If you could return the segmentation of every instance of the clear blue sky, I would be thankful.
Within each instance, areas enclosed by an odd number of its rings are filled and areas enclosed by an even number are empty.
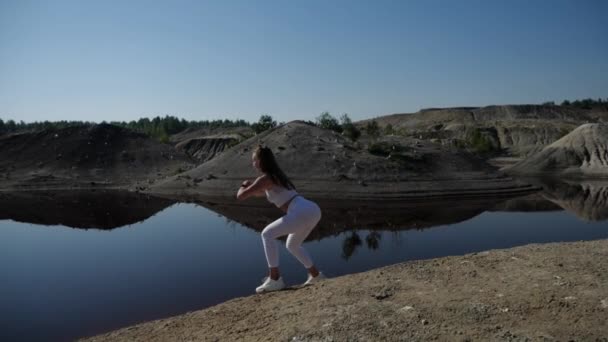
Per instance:
[[[168,114],[192,120],[227,118],[256,121],[263,112],[280,121],[299,119],[312,120],[324,110],[336,115],[347,112],[354,120],[399,112],[413,112],[425,107],[478,106],[493,104],[539,103],[552,100],[608,97],[608,1],[509,0],[377,1],[261,1],[85,1],[50,1],[0,0],[0,118],[29,121],[52,120],[129,120]]]

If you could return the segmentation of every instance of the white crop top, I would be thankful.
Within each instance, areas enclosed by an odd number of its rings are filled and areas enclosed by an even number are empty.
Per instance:
[[[289,200],[299,194],[293,189],[289,190],[279,185],[274,184],[273,186],[265,191],[267,199],[278,207],[280,207],[284,204]]]

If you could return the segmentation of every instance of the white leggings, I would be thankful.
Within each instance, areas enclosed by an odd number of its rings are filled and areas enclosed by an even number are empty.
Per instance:
[[[286,215],[276,220],[265,227],[261,234],[266,257],[269,267],[279,267],[279,261],[278,248],[276,238],[284,235],[289,234],[286,244],[286,248],[307,268],[313,267],[313,263],[310,256],[301,244],[320,220],[321,216],[321,211],[317,204],[300,196],[296,196],[289,205]]]

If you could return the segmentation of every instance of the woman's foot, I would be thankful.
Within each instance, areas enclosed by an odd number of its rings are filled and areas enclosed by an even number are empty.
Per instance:
[[[258,286],[256,289],[256,293],[260,293],[276,291],[280,290],[286,287],[281,277],[276,280],[271,279],[273,278],[267,277],[262,285]]]
[[[314,284],[319,282],[325,279],[327,279],[325,275],[321,272],[318,272],[318,275],[315,277],[309,274],[308,278],[304,284],[304,286]]]

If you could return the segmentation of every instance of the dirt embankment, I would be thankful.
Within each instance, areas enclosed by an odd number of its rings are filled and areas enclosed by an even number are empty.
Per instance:
[[[188,156],[169,145],[160,143],[142,134],[108,124],[69,127],[61,129],[50,129],[33,132],[25,132],[5,135],[0,137],[0,189],[42,189],[103,186],[104,187],[125,187],[151,183],[153,180],[175,174],[191,168],[194,164]]]
[[[193,138],[180,142],[174,146],[176,149],[185,153],[198,163],[202,163],[212,159],[221,153],[226,149],[237,144],[244,139],[241,135],[235,134],[230,134],[228,135],[222,135],[208,136]]]
[[[608,122],[608,110],[603,107],[587,109],[550,105],[503,105],[501,106],[446,108],[432,108],[409,114],[392,114],[358,122],[357,125],[364,127],[369,121],[375,120],[383,130],[389,125],[401,134],[427,140],[433,139],[446,144],[464,144],[471,143],[481,134],[486,144],[492,147],[496,153],[522,157],[538,151],[562,137],[582,124]]]
[[[373,341],[427,341],[431,340],[478,341],[606,341],[608,337],[608,239],[599,241],[534,245],[428,260],[402,263],[366,272],[339,277],[305,288],[292,288],[283,291],[234,299],[216,306],[174,317],[144,323],[87,339],[91,341]]]

